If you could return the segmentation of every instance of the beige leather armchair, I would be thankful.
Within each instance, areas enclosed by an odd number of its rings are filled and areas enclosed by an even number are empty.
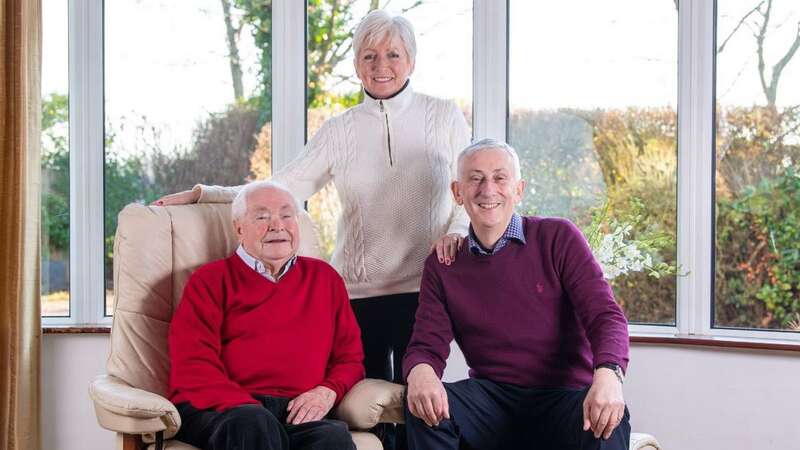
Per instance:
[[[230,204],[206,204],[166,207],[152,207],[131,204],[120,213],[114,247],[114,315],[106,374],[94,379],[89,388],[99,425],[118,434],[118,449],[137,450],[151,443],[150,448],[163,447],[172,450],[189,450],[195,447],[170,439],[177,433],[181,423],[179,415],[173,404],[165,398],[169,372],[167,338],[170,319],[179,301],[185,283],[192,272],[205,263],[228,256],[235,250],[237,243],[230,216]],[[353,429],[366,429],[381,421],[397,421],[402,419],[402,387],[378,380],[365,380],[353,390],[353,398],[345,397],[341,406],[348,412],[346,420]],[[300,255],[319,256],[317,234],[308,215],[303,213],[300,220],[301,236]],[[381,450],[382,446],[377,438],[370,433],[356,431],[352,434],[358,450]]]
[[[228,256],[234,251],[237,244],[230,216],[230,204],[215,203],[165,207],[153,207],[131,204],[120,212],[114,247],[114,316],[106,375],[99,376],[89,386],[99,425],[117,433],[117,450],[157,449],[161,446],[170,450],[197,450],[191,446],[172,439],[182,423],[174,405],[165,398],[169,371],[167,336],[172,314],[180,299],[184,285],[191,273],[205,263]],[[356,430],[366,430],[381,422],[403,423],[403,386],[379,380],[367,379],[356,385],[344,398],[335,413],[350,426],[358,450],[382,450],[382,445],[374,435]],[[300,255],[319,256],[317,233],[308,215],[304,213],[300,217],[301,239]],[[660,450],[658,444],[651,435],[634,433],[631,438],[630,450]]]

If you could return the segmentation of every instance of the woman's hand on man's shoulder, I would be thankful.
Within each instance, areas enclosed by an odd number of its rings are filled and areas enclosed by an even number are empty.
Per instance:
[[[431,250],[435,250],[438,258],[439,262],[448,265],[455,261],[456,255],[463,243],[464,237],[457,233],[451,233],[443,236],[433,243]]]

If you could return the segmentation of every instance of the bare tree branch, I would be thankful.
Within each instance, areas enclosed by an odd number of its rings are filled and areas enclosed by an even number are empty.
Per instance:
[[[767,0],[767,4],[766,11],[762,12],[759,6],[758,11],[762,16],[763,20],[758,32],[755,36],[757,45],[758,67],[760,82],[768,104],[774,106],[774,96],[770,94],[770,87],[767,85],[765,73],[764,48],[764,42],[770,17],[771,8],[772,4],[772,0]]]
[[[717,53],[721,53],[724,49],[727,43],[744,23],[746,19],[760,8],[764,2],[762,1],[741,18],[734,28],[724,40],[722,44],[718,47]],[[678,0],[675,0],[677,4]]]
[[[331,10],[327,26],[328,39],[324,40],[322,44],[318,47],[319,55],[316,62],[320,65],[326,65],[330,63],[329,54],[333,40],[333,34],[335,31],[335,22],[341,6],[337,0],[330,0]]]
[[[416,2],[408,7],[404,8],[401,10],[401,14],[404,14],[409,11],[421,5],[424,2],[421,0],[417,0]]]
[[[771,83],[770,87],[772,96],[772,104],[774,105],[777,95],[777,85],[782,72],[785,67],[792,58],[800,46],[800,23],[799,21],[797,31],[795,37],[795,39],[791,46],[785,55],[773,66],[772,71]]]
[[[231,15],[231,6],[229,0],[221,0],[223,10],[223,14],[226,30],[226,34],[229,53],[228,55],[231,74],[234,93],[234,98],[238,100],[244,97],[241,65],[238,47],[238,39],[241,27],[234,27]]]
[[[776,104],[778,83],[785,67],[794,56],[800,46],[800,23],[798,23],[798,28],[793,42],[783,57],[772,66],[769,82],[767,82],[766,65],[764,54],[765,41],[768,27],[771,16],[771,12],[772,0],[767,0],[766,5],[766,10],[762,11],[759,4],[758,12],[762,17],[761,26],[754,36],[756,40],[757,48],[759,78],[763,92],[767,101],[767,105],[774,108]]]

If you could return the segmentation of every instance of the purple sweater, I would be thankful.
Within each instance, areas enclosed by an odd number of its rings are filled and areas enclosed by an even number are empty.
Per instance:
[[[433,254],[426,260],[413,334],[403,361],[404,378],[416,364],[429,363],[441,378],[449,352],[449,343],[455,338],[470,368],[470,376],[527,387],[583,388],[592,384],[594,366],[611,361],[627,368],[629,344],[626,318],[614,299],[611,289],[581,232],[570,221],[554,218],[522,217],[526,244],[514,241],[491,256],[472,255],[464,244],[452,266],[441,265]]]

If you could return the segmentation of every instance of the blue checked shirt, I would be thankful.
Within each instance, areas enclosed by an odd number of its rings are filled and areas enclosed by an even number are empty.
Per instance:
[[[272,275],[263,263],[259,260],[253,257],[245,250],[241,244],[237,248],[236,253],[245,263],[248,266],[267,279],[275,283],[282,278],[295,263],[297,256],[295,255],[290,258],[276,277],[273,277]]]
[[[502,237],[498,240],[493,249],[488,251],[483,248],[475,236],[471,224],[469,228],[468,241],[469,249],[473,254],[486,256],[495,254],[512,240],[516,240],[522,244],[526,243],[522,228],[522,218],[516,213],[514,213],[508,226]]]

